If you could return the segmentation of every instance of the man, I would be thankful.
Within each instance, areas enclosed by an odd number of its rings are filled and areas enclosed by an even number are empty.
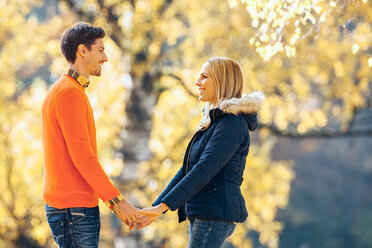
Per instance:
[[[65,31],[61,40],[61,49],[68,63],[68,67],[50,89],[44,101],[42,109],[42,133],[45,165],[43,195],[46,205],[47,219],[56,242],[61,248],[74,247],[98,247],[100,225],[98,204],[99,198],[115,212],[122,221],[128,225],[137,221],[138,216],[137,209],[124,199],[110,181],[101,166],[97,158],[96,133],[93,113],[85,89],[89,84],[89,76],[101,76],[101,66],[107,60],[102,39],[105,35],[104,30],[98,27],[94,27],[84,23],[80,23]]]

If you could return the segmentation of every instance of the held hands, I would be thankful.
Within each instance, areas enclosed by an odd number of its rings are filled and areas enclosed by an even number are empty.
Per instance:
[[[154,207],[146,208],[139,210],[132,205],[123,198],[119,203],[113,206],[113,211],[118,217],[118,218],[128,226],[130,230],[136,229],[137,230],[141,229],[149,225],[160,215],[165,211],[169,209],[169,208],[164,202]]]
[[[138,230],[143,228],[149,225],[160,215],[165,211],[169,209],[169,207],[164,203],[162,203],[154,207],[146,208],[143,209],[138,211],[138,212],[140,215],[140,220],[141,220],[138,224],[136,229]]]

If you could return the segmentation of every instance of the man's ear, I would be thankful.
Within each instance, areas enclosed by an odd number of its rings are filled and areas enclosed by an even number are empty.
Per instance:
[[[86,55],[88,49],[87,48],[84,44],[80,44],[78,47],[77,52],[77,54],[84,58]]]

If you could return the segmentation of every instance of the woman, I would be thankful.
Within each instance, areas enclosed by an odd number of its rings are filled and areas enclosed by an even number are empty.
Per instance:
[[[244,222],[247,217],[247,212],[244,199],[241,193],[240,186],[243,181],[242,177],[249,149],[250,141],[249,131],[255,130],[257,123],[257,113],[265,96],[260,92],[256,92],[242,98],[243,79],[239,64],[228,58],[216,57],[208,60],[203,66],[199,78],[196,83],[199,90],[199,100],[206,102],[204,116],[197,127],[196,131],[187,148],[182,166],[163,192],[153,204],[154,207],[141,210],[138,212],[149,217],[138,228],[142,228],[148,225],[158,216],[169,209],[173,211],[178,209],[179,222],[185,221],[186,217],[190,220],[190,229],[189,248],[199,248],[206,247],[210,248],[221,247],[225,239],[233,233],[236,222]]]

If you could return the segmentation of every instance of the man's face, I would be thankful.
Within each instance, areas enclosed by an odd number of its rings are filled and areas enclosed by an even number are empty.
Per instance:
[[[104,50],[104,46],[103,42],[101,38],[97,38],[94,43],[91,45],[90,50],[88,49],[86,56],[86,67],[89,73],[89,75],[96,76],[100,76],[102,67],[101,69],[102,64],[108,60]]]

